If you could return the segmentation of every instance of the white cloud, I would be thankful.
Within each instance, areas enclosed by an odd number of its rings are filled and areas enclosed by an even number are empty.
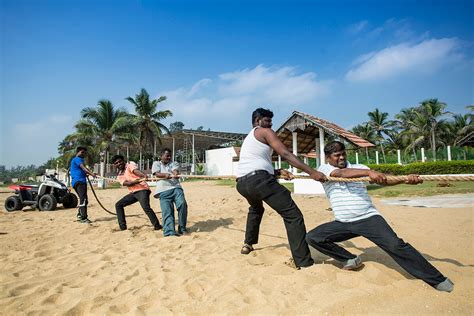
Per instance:
[[[263,65],[259,65],[252,69],[246,69],[220,74],[216,80],[206,79],[199,80],[190,88],[183,87],[159,94],[167,96],[166,107],[173,112],[173,120],[184,121],[186,129],[203,125],[226,129],[230,121],[243,114],[249,113],[257,106],[282,109],[291,113],[295,105],[308,104],[329,93],[330,82],[317,80],[314,72],[298,73],[295,67],[267,67]],[[245,121],[245,126],[249,122]]]
[[[350,81],[370,81],[382,79],[408,73],[433,73],[441,67],[461,60],[464,57],[459,53],[460,41],[455,38],[445,38],[443,39],[434,39],[426,40],[418,44],[414,44],[404,43],[390,47],[358,57],[355,62],[355,67],[347,72],[346,79]]]

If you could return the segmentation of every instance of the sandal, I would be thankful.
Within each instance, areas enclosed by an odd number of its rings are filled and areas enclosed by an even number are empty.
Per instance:
[[[250,252],[254,250],[252,246],[253,245],[245,244],[244,244],[241,250],[241,254],[245,254],[246,255],[250,253]]]

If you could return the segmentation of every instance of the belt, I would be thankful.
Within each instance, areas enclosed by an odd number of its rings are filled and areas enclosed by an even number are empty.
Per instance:
[[[239,182],[247,179],[251,177],[257,175],[262,174],[271,175],[265,170],[255,170],[243,176],[236,178],[236,182]]]

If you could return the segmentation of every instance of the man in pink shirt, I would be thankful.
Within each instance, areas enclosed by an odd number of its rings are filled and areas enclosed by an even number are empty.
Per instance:
[[[146,214],[149,218],[155,230],[159,230],[162,228],[156,215],[150,206],[150,202],[149,197],[151,192],[146,181],[147,176],[137,168],[136,163],[130,162],[126,164],[122,155],[116,155],[112,157],[112,163],[118,170],[117,178],[122,185],[127,187],[130,193],[118,201],[115,206],[120,230],[126,230],[127,228],[125,217],[124,207],[135,203],[138,201]]]

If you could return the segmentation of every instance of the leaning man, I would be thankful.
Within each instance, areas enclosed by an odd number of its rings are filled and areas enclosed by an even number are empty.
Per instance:
[[[116,155],[112,157],[112,164],[117,168],[118,172],[117,178],[120,183],[128,188],[129,193],[117,202],[115,205],[118,222],[120,230],[126,230],[127,228],[124,207],[139,202],[142,208],[148,217],[155,230],[159,230],[162,228],[156,215],[150,205],[150,199],[149,199],[151,192],[146,181],[147,176],[143,172],[139,170],[137,164],[131,161],[126,164],[122,155]]]
[[[388,254],[404,269],[413,276],[424,281],[439,291],[451,292],[453,288],[453,283],[443,275],[432,265],[412,246],[399,238],[374,206],[368,194],[365,184],[361,182],[325,182],[323,186],[328,197],[335,217],[335,221],[323,224],[308,232],[306,239],[308,244],[324,254],[333,258],[342,264],[343,269],[350,270],[358,269],[362,263],[360,257],[349,252],[335,243],[361,236],[367,238],[381,248]],[[382,185],[391,185],[403,183],[412,185],[423,183],[419,175],[409,175],[407,181],[388,181],[385,174],[374,171],[363,165],[352,165],[348,162],[344,144],[335,140],[324,147],[327,163],[320,166],[318,170],[329,177],[353,178],[364,177],[369,177],[372,182]]]

